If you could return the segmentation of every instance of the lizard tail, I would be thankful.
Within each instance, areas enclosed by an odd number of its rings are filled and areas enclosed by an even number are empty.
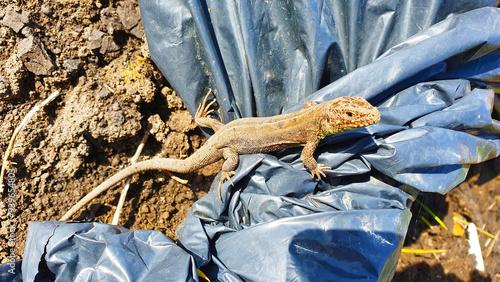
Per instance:
[[[142,172],[154,170],[181,173],[188,173],[196,170],[210,163],[217,161],[217,157],[211,158],[204,158],[200,161],[199,156],[195,157],[200,150],[199,150],[185,160],[165,158],[152,159],[140,162],[125,168],[106,180],[94,189],[62,216],[60,220],[63,221],[67,220],[76,212],[97,196],[103,192],[117,184],[123,180],[135,174]]]

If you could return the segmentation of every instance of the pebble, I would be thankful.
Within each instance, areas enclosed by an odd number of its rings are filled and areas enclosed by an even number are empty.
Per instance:
[[[33,31],[31,27],[27,26],[26,25],[23,29],[22,27],[21,34],[22,34],[26,37],[28,37],[32,35],[33,35]]]
[[[124,27],[128,30],[130,30],[138,24],[140,20],[140,15],[139,11],[135,8],[131,1],[125,1],[120,3],[120,4],[122,4],[117,7],[117,13]]]
[[[87,34],[87,47],[91,50],[99,49],[101,46],[102,37],[103,37],[105,33],[98,30],[92,29]]]
[[[65,60],[63,63],[65,69],[69,70],[70,72],[74,72],[78,71],[79,68],[81,64],[81,61],[77,59],[68,59],[70,60]]]
[[[37,75],[50,75],[55,68],[53,63],[50,57],[46,51],[43,45],[37,37],[30,36],[24,39],[19,43],[17,53],[17,57],[22,60],[25,67],[31,72]]]
[[[44,14],[48,16],[52,15],[52,11],[49,5],[47,4],[42,4],[41,8],[41,12]]]
[[[114,43],[113,36],[103,36],[101,43],[101,47],[100,52],[101,54],[105,54],[109,52],[115,52],[121,49],[120,48],[115,42]]]
[[[2,21],[2,24],[10,28],[16,32],[17,34],[25,25],[25,24],[29,23],[29,13],[24,11],[20,13],[16,11],[16,6],[13,4],[9,4],[5,10],[5,15]]]
[[[111,93],[106,87],[104,87],[98,92],[97,97],[100,99],[105,99],[109,97]]]

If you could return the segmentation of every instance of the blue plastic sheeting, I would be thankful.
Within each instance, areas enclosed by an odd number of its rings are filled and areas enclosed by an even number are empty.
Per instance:
[[[479,7],[495,4],[491,1],[191,1],[170,0],[158,2],[139,1],[152,57],[193,114],[209,88],[213,89],[218,101],[218,115],[226,122],[236,117],[265,116],[298,110],[306,99],[320,102],[343,96],[362,96],[379,108],[383,119],[375,125],[324,138],[316,152],[318,162],[331,167],[324,182],[312,179],[300,160],[300,147],[269,154],[242,155],[231,187],[227,182],[222,186],[223,202],[217,200],[217,178],[209,194],[195,203],[187,218],[177,231],[179,249],[172,245],[175,255],[160,253],[165,249],[155,247],[156,241],[167,242],[160,234],[142,245],[152,257],[150,263],[177,264],[178,273],[170,281],[185,275],[183,280],[198,279],[193,272],[194,262],[211,280],[242,281],[390,280],[394,273],[411,215],[408,209],[419,191],[445,193],[464,180],[470,164],[497,157],[500,149],[500,124],[491,118],[495,87],[500,84],[500,9]],[[110,275],[139,275],[147,270],[143,264],[128,264],[128,256],[141,256],[127,244],[104,250],[102,242],[91,246],[88,240],[75,241],[73,235],[89,229],[88,225],[47,223],[34,231],[31,224],[29,236],[25,256],[33,262],[23,264],[23,271],[33,276],[46,270],[57,278],[71,265],[73,278],[103,269]],[[95,229],[95,238],[103,238],[118,232],[102,227]],[[96,264],[103,253],[113,256],[114,264]],[[39,239],[44,232],[65,234],[57,239]],[[80,249],[88,255],[81,257],[70,255]],[[155,275],[148,266],[147,275]]]
[[[0,282],[18,282],[23,281],[22,279],[21,268],[22,260],[19,260],[11,262],[8,263],[0,264]]]
[[[167,281],[193,281],[197,281],[196,269],[193,258],[161,232],[144,230],[132,231],[122,227],[93,222],[81,223],[53,222],[30,222],[22,267],[23,281],[98,281]]]

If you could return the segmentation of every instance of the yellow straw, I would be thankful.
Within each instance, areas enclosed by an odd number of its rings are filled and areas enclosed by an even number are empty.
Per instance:
[[[402,253],[410,253],[419,254],[436,253],[442,253],[446,252],[446,250],[440,249],[435,250],[417,249],[407,249],[403,248],[402,251]]]

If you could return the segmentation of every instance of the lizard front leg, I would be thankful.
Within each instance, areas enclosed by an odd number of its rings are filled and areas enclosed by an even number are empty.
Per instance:
[[[301,154],[301,159],[304,164],[309,170],[311,172],[311,176],[312,178],[317,177],[319,181],[320,179],[321,181],[321,177],[326,177],[325,173],[322,171],[326,169],[331,169],[331,167],[324,166],[323,164],[318,164],[314,157],[313,158],[313,154],[319,142],[319,138],[315,138],[315,140],[308,141],[304,147]]]
[[[223,157],[225,160],[222,167],[221,174],[221,178],[218,187],[218,192],[219,200],[223,201],[222,200],[221,191],[221,187],[224,181],[227,180],[234,186],[233,181],[232,183],[231,177],[237,173],[234,171],[238,165],[239,159],[238,153],[233,149],[231,148],[224,148],[223,150],[222,148],[222,153]]]
[[[219,130],[224,124],[221,122],[208,116],[210,113],[214,112],[214,109],[210,109],[210,108],[217,100],[214,98],[207,106],[207,100],[209,96],[212,92],[212,90],[210,89],[204,99],[202,103],[198,108],[194,118],[197,125],[201,127],[213,128],[214,132],[215,132]]]

